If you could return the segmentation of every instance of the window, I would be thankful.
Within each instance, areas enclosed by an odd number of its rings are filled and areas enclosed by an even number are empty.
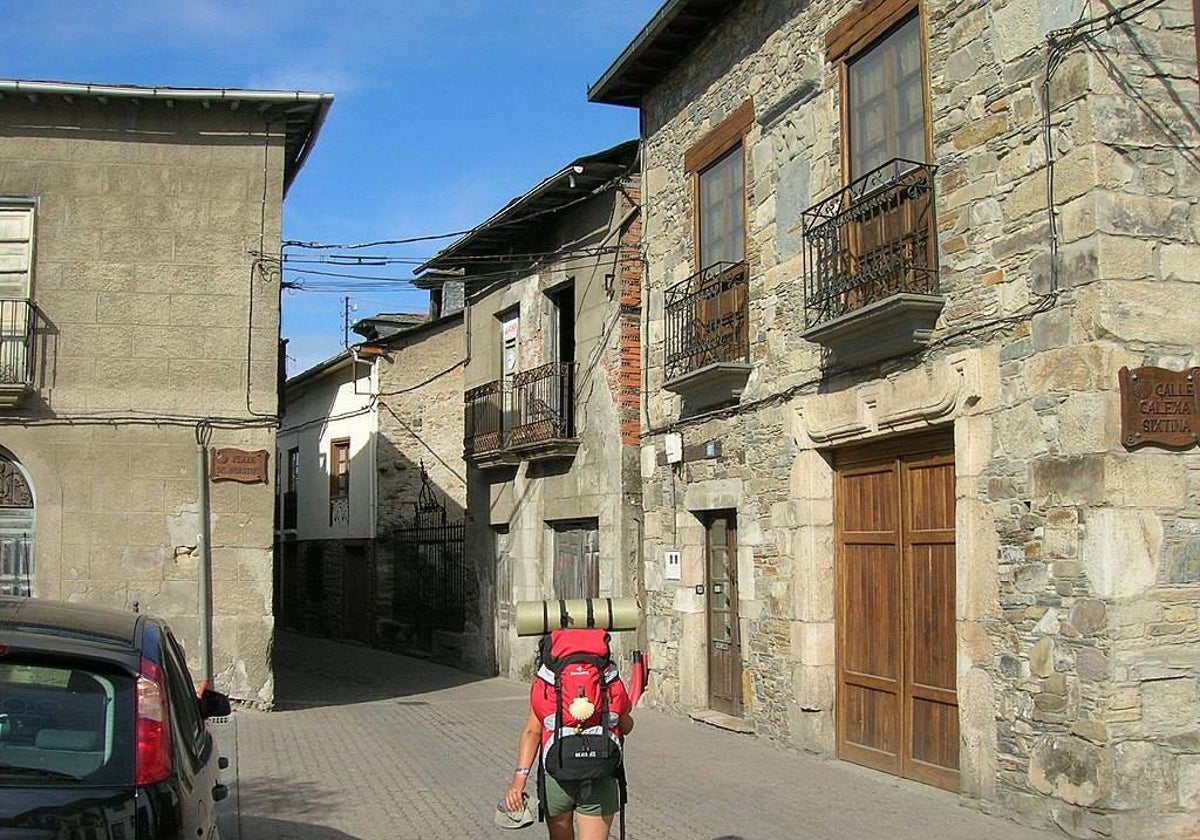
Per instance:
[[[514,310],[500,316],[501,360],[502,429],[509,430],[516,424],[516,405],[513,392],[513,377],[520,369],[519,338],[520,326],[519,311]]]
[[[10,651],[0,661],[0,696],[4,701],[4,714],[0,715],[0,764],[5,768],[0,777],[0,789],[50,784],[57,788],[80,787],[128,786],[134,778],[134,678],[107,663],[82,659],[60,662],[43,655]],[[12,794],[0,793],[0,799],[11,801]]]
[[[350,518],[350,438],[342,438],[331,441],[329,459],[330,481],[330,526],[348,527]]]
[[[290,493],[296,492],[298,488],[299,474],[300,470],[299,447],[288,449],[287,457],[286,491]]]
[[[552,575],[553,599],[591,598],[600,596],[599,577],[598,523],[594,520],[554,524],[554,559]]]
[[[0,200],[0,299],[24,299],[29,297],[32,263],[34,208],[32,202],[24,201]]]
[[[914,13],[893,31],[848,63],[846,71],[847,89],[846,133],[849,141],[848,179],[852,181],[896,158],[924,162],[926,157],[925,107],[918,16]]]
[[[169,709],[187,752],[195,767],[206,746],[206,730],[200,713],[197,695],[184,655],[177,642],[169,631],[164,634],[162,663],[167,687],[170,696]]]
[[[349,497],[350,481],[350,442],[348,438],[342,438],[331,441],[330,460],[330,499],[344,499]]]
[[[738,263],[744,259],[744,173],[743,150],[740,143],[716,162],[698,173],[698,232],[700,259],[700,268],[707,268],[718,263]]]
[[[33,254],[34,206],[31,201],[13,200],[0,200],[0,385],[26,385],[31,381],[30,350],[30,335],[33,318],[30,303]]]
[[[702,271],[718,263],[741,263],[745,254],[745,170],[743,137],[753,122],[754,112],[752,101],[748,100],[686,152],[684,158],[685,171],[694,174],[693,192],[696,206],[696,227],[695,232],[697,271]]]

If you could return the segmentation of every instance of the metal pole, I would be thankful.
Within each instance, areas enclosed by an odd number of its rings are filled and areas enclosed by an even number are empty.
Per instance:
[[[212,623],[211,554],[209,530],[210,514],[210,504],[208,488],[208,443],[211,437],[211,427],[203,421],[196,428],[199,531],[197,536],[198,574],[199,640],[201,664],[201,679],[204,686],[211,686],[213,679],[211,627]]]

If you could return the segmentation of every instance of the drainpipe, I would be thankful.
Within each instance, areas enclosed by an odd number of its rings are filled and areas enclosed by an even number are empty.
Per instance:
[[[210,518],[210,506],[208,480],[208,444],[211,438],[212,428],[206,421],[201,421],[196,428],[199,531],[197,535],[199,640],[201,667],[200,678],[203,686],[211,686],[213,681],[211,625],[212,621],[211,565],[211,552],[209,528]]]

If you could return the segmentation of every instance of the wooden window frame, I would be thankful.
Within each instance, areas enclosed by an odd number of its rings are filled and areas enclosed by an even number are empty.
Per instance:
[[[335,438],[330,441],[329,457],[330,471],[330,500],[349,498],[350,494],[350,437]],[[339,492],[339,479],[337,454],[339,449],[344,447],[346,452],[346,487],[344,493]]]
[[[849,90],[849,65],[854,59],[879,43],[899,25],[915,13],[918,19],[918,37],[921,61],[922,90],[925,113],[925,161],[932,161],[932,105],[929,81],[929,67],[926,10],[924,5],[917,0],[864,0],[859,5],[840,19],[825,35],[826,62],[837,65],[839,92],[839,124],[843,185],[850,185],[852,175],[849,125],[850,113]]]
[[[737,147],[741,146],[743,175],[742,194],[743,209],[742,218],[743,253],[745,255],[748,236],[748,183],[746,167],[745,136],[755,119],[753,98],[747,98],[735,111],[684,152],[684,171],[688,178],[691,196],[693,239],[693,254],[694,271],[698,273],[708,267],[699,264],[701,259],[701,215],[699,206],[700,188],[699,178],[702,172]]]

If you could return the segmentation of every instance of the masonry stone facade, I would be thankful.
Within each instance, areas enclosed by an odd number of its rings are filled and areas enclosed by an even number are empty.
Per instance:
[[[7,465],[22,476],[31,493],[30,519],[23,530],[5,529],[5,543],[23,542],[29,561],[23,582],[4,569],[8,591],[148,611],[167,618],[187,646],[190,662],[199,674],[198,534],[200,530],[198,437],[209,446],[274,451],[277,382],[280,210],[285,185],[299,168],[296,150],[270,94],[260,94],[253,107],[231,109],[232,92],[181,92],[169,103],[164,90],[6,83],[0,110],[0,207],[30,209],[32,224],[24,290],[6,289],[6,305],[30,303],[28,377],[5,368],[6,406],[0,410],[0,441]],[[266,706],[272,702],[271,534],[274,502],[272,480],[266,484],[216,483],[209,485],[213,664],[217,685],[238,699]],[[331,98],[313,96],[308,106],[306,139]],[[10,317],[3,326],[6,364],[20,328]],[[12,270],[12,241],[6,241],[4,270]]]
[[[1200,653],[1198,552],[1200,453],[1195,446],[1127,448],[1120,436],[1119,370],[1149,365],[1184,372],[1200,361],[1195,320],[1200,311],[1196,23],[1189,3],[1133,4],[1122,15],[1080,2],[748,2],[708,15],[707,27],[649,73],[637,64],[639,41],[592,90],[593,99],[640,106],[643,126],[646,398],[642,468],[645,516],[644,573],[653,683],[647,698],[660,707],[713,720],[707,566],[712,560],[711,516],[725,511],[735,518],[740,714],[729,724],[811,750],[852,757],[850,733],[872,717],[854,704],[850,665],[860,629],[853,622],[893,608],[867,591],[849,591],[852,522],[861,511],[847,510],[854,465],[920,451],[934,433],[942,464],[952,463],[948,610],[938,628],[952,640],[951,693],[955,718],[944,780],[985,808],[1082,837],[1192,837],[1200,834]],[[846,63],[833,56],[861,28],[882,39],[914,14],[920,32],[938,261],[938,317],[912,349],[864,361],[871,339],[834,348],[806,327],[814,276],[809,209],[845,187]],[[752,107],[738,140],[744,159],[747,379],[731,400],[692,411],[668,373],[671,292],[698,272],[696,174],[688,163]],[[678,581],[664,571],[667,551],[682,554]],[[922,667],[920,650],[904,654],[906,666]],[[642,34],[649,44],[671,20]],[[870,185],[845,195],[863,201]]]

